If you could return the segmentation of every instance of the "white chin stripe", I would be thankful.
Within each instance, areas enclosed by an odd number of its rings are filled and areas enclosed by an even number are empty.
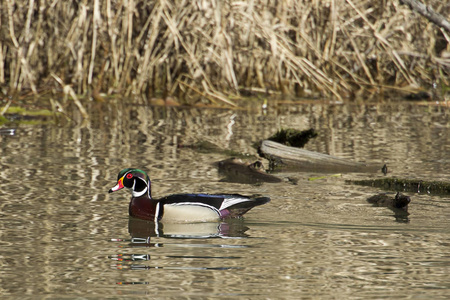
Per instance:
[[[143,196],[146,192],[147,192],[148,188],[147,186],[145,189],[139,192],[137,192],[133,190],[132,192],[132,196],[136,198],[137,197]]]

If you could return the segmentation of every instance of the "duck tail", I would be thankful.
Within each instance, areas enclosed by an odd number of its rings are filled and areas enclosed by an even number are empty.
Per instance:
[[[254,200],[253,202],[254,206],[257,206],[265,204],[269,202],[270,202],[271,199],[268,197],[259,197],[257,198],[253,198]]]
[[[269,197],[261,197],[253,198],[252,196],[251,201],[247,201],[241,202],[232,206],[227,209],[227,216],[230,217],[240,217],[253,208],[267,203],[271,201]]]

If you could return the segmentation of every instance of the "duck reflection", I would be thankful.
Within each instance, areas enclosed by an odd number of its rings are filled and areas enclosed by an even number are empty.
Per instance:
[[[181,238],[200,238],[233,237],[246,237],[249,236],[245,233],[249,228],[245,226],[242,219],[232,219],[220,222],[179,223],[172,223],[154,222],[133,218],[129,218],[129,222],[128,226],[130,234],[134,243],[145,243],[150,244],[150,237]]]
[[[193,266],[187,263],[187,266],[161,266],[155,265],[162,256],[158,256],[152,258],[150,254],[145,254],[144,248],[155,247],[187,247],[242,248],[246,245],[222,245],[214,243],[192,243],[188,242],[172,243],[166,245],[162,243],[155,242],[154,239],[160,241],[160,238],[169,239],[198,239],[221,238],[238,238],[249,237],[245,232],[249,229],[244,223],[243,219],[231,219],[220,222],[188,223],[170,223],[154,222],[133,218],[129,218],[128,228],[131,238],[127,239],[112,239],[113,242],[128,242],[128,248],[141,249],[142,253],[122,253],[107,256],[115,263],[111,267],[118,270],[139,270],[160,269],[183,270],[228,270],[240,267],[221,266],[211,266],[208,264],[204,266]],[[214,255],[210,256],[201,254],[201,256],[195,255],[166,255],[165,258],[181,260],[188,259],[208,260],[212,259],[221,261],[231,259],[237,259],[241,257],[230,256]],[[148,284],[147,282],[121,281],[116,284]],[[154,263],[149,263],[151,259]]]

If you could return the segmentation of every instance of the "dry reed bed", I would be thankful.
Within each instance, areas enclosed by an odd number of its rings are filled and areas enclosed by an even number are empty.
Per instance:
[[[233,105],[233,98],[247,91],[258,91],[299,96],[320,95],[341,98],[367,92],[376,92],[390,87],[429,86],[435,82],[444,86],[449,86],[450,57],[443,55],[449,53],[449,35],[397,1],[341,0],[318,1],[262,0],[240,1],[204,0],[154,1],[124,0],[63,1],[7,0],[0,2],[0,81],[4,95],[31,90],[35,95],[50,90],[76,96],[99,92],[129,96],[135,94],[151,97],[156,94],[175,95],[182,101],[191,102],[199,98]],[[448,16],[450,4],[437,0],[430,3],[437,12]]]

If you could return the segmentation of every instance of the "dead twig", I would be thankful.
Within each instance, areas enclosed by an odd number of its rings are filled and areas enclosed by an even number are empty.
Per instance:
[[[450,33],[450,23],[445,17],[440,14],[435,12],[431,6],[428,6],[416,0],[400,0],[400,3],[403,4],[407,5],[411,8],[410,9],[417,12],[435,24],[444,29],[449,33]]]

